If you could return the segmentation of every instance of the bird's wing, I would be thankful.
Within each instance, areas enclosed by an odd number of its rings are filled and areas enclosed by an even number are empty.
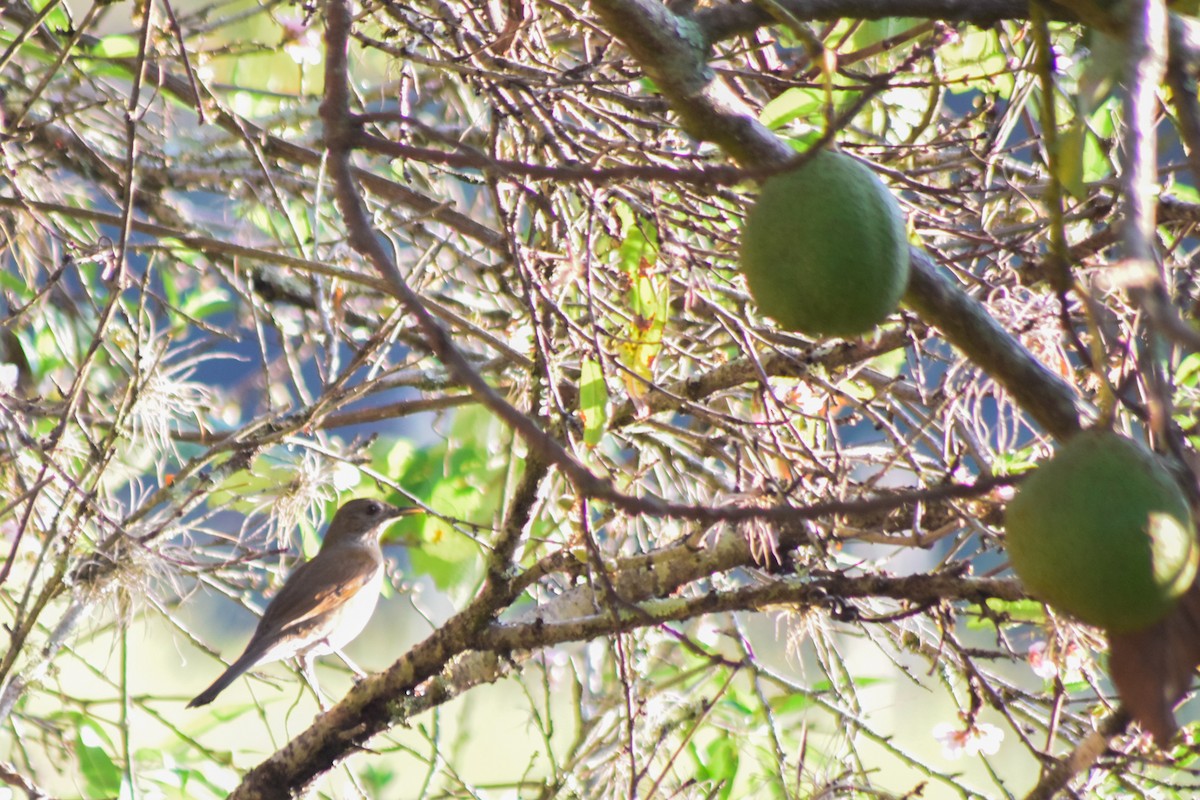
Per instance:
[[[251,642],[289,630],[303,629],[326,613],[338,608],[371,582],[382,565],[379,558],[366,549],[344,548],[338,550],[335,557],[322,559],[321,554],[296,568],[279,591],[269,603],[252,638]],[[321,580],[315,584],[306,575],[315,570],[321,574]]]

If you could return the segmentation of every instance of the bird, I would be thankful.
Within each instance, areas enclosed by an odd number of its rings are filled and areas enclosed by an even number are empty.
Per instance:
[[[249,642],[240,656],[206,689],[188,703],[187,708],[206,706],[243,673],[256,666],[290,658],[298,658],[306,676],[311,676],[311,659],[340,650],[363,631],[377,603],[383,579],[383,556],[379,541],[382,532],[394,519],[422,510],[416,507],[395,507],[379,500],[360,498],[348,501],[337,510],[329,526],[318,553],[293,571],[267,606]]]

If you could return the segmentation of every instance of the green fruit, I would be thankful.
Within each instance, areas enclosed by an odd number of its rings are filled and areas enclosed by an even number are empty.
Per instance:
[[[848,336],[866,333],[895,310],[908,282],[909,260],[904,221],[895,198],[869,168],[842,153],[822,151],[800,169],[768,178],[747,217],[742,238],[740,261],[750,292],[761,310],[787,329],[818,336]]]
[[[1179,486],[1153,454],[1129,439],[1108,431],[1093,430],[1076,436],[1023,483],[1006,511],[1007,547],[1013,569],[1033,595],[1087,623],[1116,633],[1142,630],[1162,618],[1194,581],[1200,554],[1189,506]]]

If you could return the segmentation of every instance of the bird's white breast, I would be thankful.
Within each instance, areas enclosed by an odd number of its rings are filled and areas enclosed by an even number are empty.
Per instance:
[[[304,655],[310,656],[326,655],[341,649],[362,633],[369,621],[378,602],[384,575],[384,570],[381,565],[367,584],[344,604],[339,615],[339,619],[327,636],[315,643]]]

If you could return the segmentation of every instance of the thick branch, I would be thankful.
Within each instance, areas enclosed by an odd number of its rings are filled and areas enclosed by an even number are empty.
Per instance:
[[[542,648],[566,642],[586,640],[650,626],[691,619],[704,614],[740,611],[760,611],[773,607],[785,606],[800,611],[812,608],[827,608],[832,604],[857,599],[887,598],[919,607],[927,607],[958,600],[981,604],[990,598],[1012,601],[1026,598],[1017,581],[1009,580],[965,578],[957,575],[922,574],[898,578],[875,575],[855,577],[837,574],[819,578],[784,578],[727,591],[704,592],[688,598],[664,597],[618,609],[615,615],[607,609],[549,622],[539,616],[531,621],[509,624],[496,623],[480,632],[474,645],[501,653]]]
[[[779,0],[779,4],[788,10],[796,19],[830,21],[848,17],[866,19],[880,19],[892,17],[913,17],[970,23],[984,27],[1009,19],[1025,20],[1029,18],[1029,3],[1022,0]],[[748,2],[707,8],[696,12],[694,19],[712,42],[749,32],[775,22],[764,5]]]
[[[946,337],[1007,390],[1034,419],[1058,439],[1066,438],[1078,430],[1081,411],[1076,393],[1065,381],[1046,367],[1008,333],[988,312],[985,306],[969,296],[942,274],[926,253],[914,248],[911,252],[910,283],[904,299],[924,319],[937,326]]]

